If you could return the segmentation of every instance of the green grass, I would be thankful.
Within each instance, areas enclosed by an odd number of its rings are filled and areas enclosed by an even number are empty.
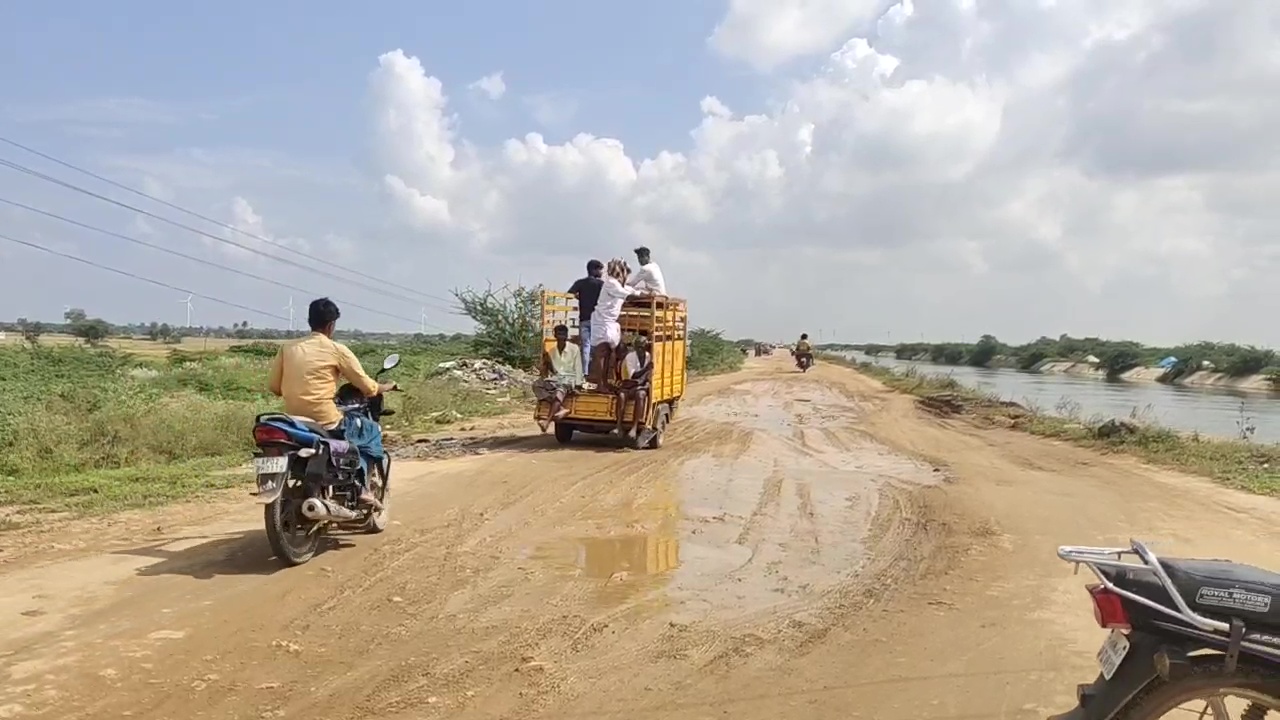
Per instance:
[[[237,348],[208,354],[177,350],[168,356],[147,356],[73,346],[29,347],[0,347],[0,506],[35,506],[54,511],[98,512],[157,504],[241,482],[239,475],[210,472],[245,461],[252,452],[251,427],[255,414],[280,408],[278,399],[266,392],[267,369],[275,346]],[[500,414],[519,407],[524,392],[487,392],[439,375],[438,363],[468,355],[468,347],[457,342],[394,345],[352,344],[368,371],[378,368],[387,352],[400,352],[403,362],[386,377],[396,380],[405,392],[390,396],[388,404],[398,412],[385,421],[387,431],[426,430],[464,418]]]
[[[1181,433],[1148,421],[1131,417],[1134,432],[1107,438],[1098,437],[1097,428],[1109,418],[1100,417],[1084,418],[1071,403],[1061,403],[1054,414],[1035,408],[1017,409],[961,384],[950,377],[916,372],[914,367],[901,374],[872,363],[857,363],[835,355],[826,355],[825,361],[850,367],[877,379],[892,389],[922,397],[944,392],[955,393],[973,417],[1040,436],[1062,440],[1103,452],[1124,453],[1154,464],[1207,477],[1227,486],[1263,495],[1280,495],[1280,445],[1219,438],[1208,438],[1195,433]]]

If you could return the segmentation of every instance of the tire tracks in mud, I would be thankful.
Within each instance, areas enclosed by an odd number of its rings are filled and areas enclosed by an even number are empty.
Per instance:
[[[148,607],[177,607],[171,623],[194,628],[183,640],[144,648],[146,658],[116,662],[118,676],[105,683],[88,663],[59,675],[62,698],[41,707],[69,720],[117,716],[126,710],[140,720],[188,716],[194,706],[210,717],[423,718],[435,716],[525,718],[567,709],[601,695],[637,693],[732,672],[745,663],[784,665],[933,566],[945,525],[936,522],[917,467],[896,462],[859,429],[858,407],[814,377],[755,371],[727,380],[684,408],[664,450],[636,452],[612,451],[589,440],[563,449],[546,437],[506,442],[483,455],[432,463],[394,498],[392,528],[382,536],[354,536],[351,549],[319,555],[312,563],[222,593],[219,607],[183,616],[182,603],[196,590],[188,581],[147,579],[125,586],[157,594]],[[680,544],[680,567],[655,574],[593,579],[539,556],[540,545],[570,546],[581,535],[650,534],[666,523]],[[736,568],[699,567],[731,545],[750,553]],[[125,601],[93,615],[102,624],[129,610]],[[697,495],[705,515],[690,515],[690,493]]]

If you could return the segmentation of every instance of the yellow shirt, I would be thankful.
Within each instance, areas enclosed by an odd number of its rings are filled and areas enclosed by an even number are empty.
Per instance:
[[[374,396],[378,391],[379,385],[365,373],[359,361],[345,345],[334,341],[322,333],[313,333],[306,337],[284,343],[271,363],[269,388],[272,393],[283,398],[285,411],[291,415],[306,417],[327,428],[335,427],[343,419],[334,401],[339,379],[345,379],[367,396]]]

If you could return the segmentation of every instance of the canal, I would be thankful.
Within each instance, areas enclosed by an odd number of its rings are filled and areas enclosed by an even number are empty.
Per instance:
[[[1280,394],[1163,385],[1158,383],[1111,381],[1069,375],[1022,372],[1014,370],[935,365],[931,363],[898,360],[890,356],[870,357],[854,352],[850,357],[859,361],[868,361],[899,370],[914,366],[918,372],[951,376],[966,386],[1051,413],[1066,414],[1077,412],[1082,418],[1135,416],[1141,420],[1152,421],[1174,429],[1221,437],[1239,437],[1241,424],[1256,427],[1252,440],[1259,442],[1280,442]]]

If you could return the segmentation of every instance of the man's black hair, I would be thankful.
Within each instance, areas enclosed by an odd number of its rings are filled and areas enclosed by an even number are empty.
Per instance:
[[[567,334],[568,333],[568,329],[567,325],[563,324],[557,324],[553,329],[553,334],[557,334],[563,331]]]
[[[647,256],[651,255],[650,249],[644,246],[636,247],[633,252],[638,256],[642,255]]]
[[[340,313],[338,306],[327,297],[322,297],[311,302],[308,309],[308,322],[312,331],[319,332],[332,323],[339,319]]]
[[[802,333],[801,338],[802,340],[806,340],[809,338],[808,337],[807,333]]]
[[[604,270],[604,263],[596,259],[588,260],[587,266],[587,270],[589,273],[594,270]]]

